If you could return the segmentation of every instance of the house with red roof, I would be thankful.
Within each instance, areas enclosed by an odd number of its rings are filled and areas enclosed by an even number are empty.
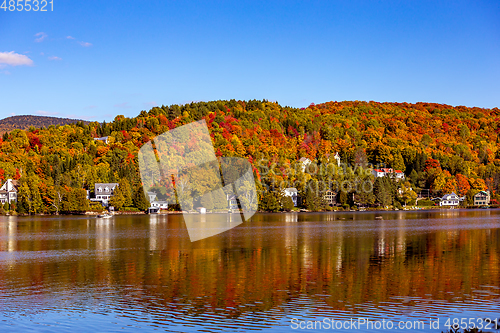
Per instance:
[[[400,170],[395,170],[391,168],[379,168],[381,169],[376,169],[372,170],[372,174],[376,177],[382,177],[389,176],[390,178],[394,178],[397,180],[404,179],[405,177],[404,173]]]

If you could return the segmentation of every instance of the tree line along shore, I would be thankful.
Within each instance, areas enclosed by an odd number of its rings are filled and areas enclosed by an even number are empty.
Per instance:
[[[488,191],[492,205],[497,203],[500,183],[499,110],[429,103],[387,103],[352,101],[312,104],[305,108],[294,108],[263,100],[242,101],[230,100],[155,107],[132,118],[119,115],[111,122],[80,122],[57,126],[30,127],[26,130],[17,129],[4,133],[0,141],[0,180],[4,185],[9,178],[16,182],[16,199],[1,202],[0,214],[53,214],[67,212],[101,211],[101,203],[89,201],[96,183],[119,183],[110,203],[116,211],[131,212],[144,211],[151,205],[142,189],[137,156],[139,148],[154,137],[177,127],[202,119],[206,121],[217,156],[232,156],[246,158],[252,165],[257,191],[258,209],[262,211],[365,209],[402,209],[406,206],[432,207],[443,196],[453,193],[462,198],[460,206],[474,206],[474,195],[482,191]],[[374,176],[373,170],[380,168],[398,170],[405,176],[400,179]],[[296,204],[284,193],[287,188],[295,188],[302,201]],[[171,210],[178,210],[175,197],[163,197]],[[317,167],[314,172],[303,168],[304,158]],[[202,184],[189,189],[194,197],[203,191]],[[338,155],[341,166],[332,158]],[[193,210],[201,203],[193,202]]]

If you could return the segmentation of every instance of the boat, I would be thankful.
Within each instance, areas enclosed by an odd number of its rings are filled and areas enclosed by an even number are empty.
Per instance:
[[[112,215],[105,213],[106,214],[101,214],[97,215],[97,218],[111,218],[112,216]]]

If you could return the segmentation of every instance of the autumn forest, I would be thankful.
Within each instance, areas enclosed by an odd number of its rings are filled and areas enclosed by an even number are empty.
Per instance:
[[[385,103],[352,101],[312,104],[306,108],[284,107],[275,102],[263,100],[242,101],[230,100],[155,107],[148,111],[142,111],[135,119],[117,115],[112,123],[78,122],[73,124],[14,130],[4,133],[0,143],[0,177],[2,184],[8,179],[19,180],[18,203],[4,206],[2,210],[26,214],[35,214],[84,211],[101,208],[86,199],[87,190],[93,191],[95,182],[116,182],[120,184],[112,203],[119,210],[144,210],[149,206],[142,189],[137,160],[138,150],[142,145],[163,132],[205,118],[218,156],[234,156],[247,158],[253,165],[261,210],[274,211],[292,209],[283,195],[283,189],[293,184],[304,199],[300,205],[310,210],[332,209],[323,201],[323,193],[333,189],[339,207],[396,207],[415,203],[416,194],[426,190],[430,198],[454,192],[467,198],[465,203],[471,205],[474,193],[487,189],[497,201],[500,182],[500,108],[487,109],[427,103]],[[398,182],[392,179],[375,178],[368,171],[375,167],[386,167],[404,171],[405,179]],[[320,172],[309,173],[294,166],[304,157],[312,161]],[[339,154],[342,164],[342,168],[320,168],[330,164],[335,153]],[[355,184],[370,182],[371,190],[365,191]],[[93,139],[108,136],[108,143]],[[342,186],[348,180],[353,186]]]

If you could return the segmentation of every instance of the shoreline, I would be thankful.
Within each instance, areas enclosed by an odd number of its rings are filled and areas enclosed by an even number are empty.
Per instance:
[[[449,207],[434,207],[431,206],[427,207],[423,207],[416,209],[380,209],[346,210],[332,210],[310,211],[304,209],[288,211],[271,212],[269,211],[256,211],[256,213],[266,213],[279,214],[294,213],[298,214],[305,213],[340,213],[379,212],[413,212],[435,210],[460,210],[481,209],[485,210],[494,209],[499,209],[500,207],[489,207],[485,208],[476,206],[451,208]],[[85,216],[94,217],[105,212],[89,211],[83,212],[67,212],[56,214],[4,214],[0,215],[8,217],[13,216],[25,217],[26,216]],[[162,211],[156,214],[148,214],[143,211],[118,211],[111,214],[114,215],[177,215],[188,214],[205,215],[195,211]],[[217,212],[208,211],[204,214],[213,214],[228,213],[224,211],[215,211]],[[242,212],[233,211],[232,214],[237,214]]]

